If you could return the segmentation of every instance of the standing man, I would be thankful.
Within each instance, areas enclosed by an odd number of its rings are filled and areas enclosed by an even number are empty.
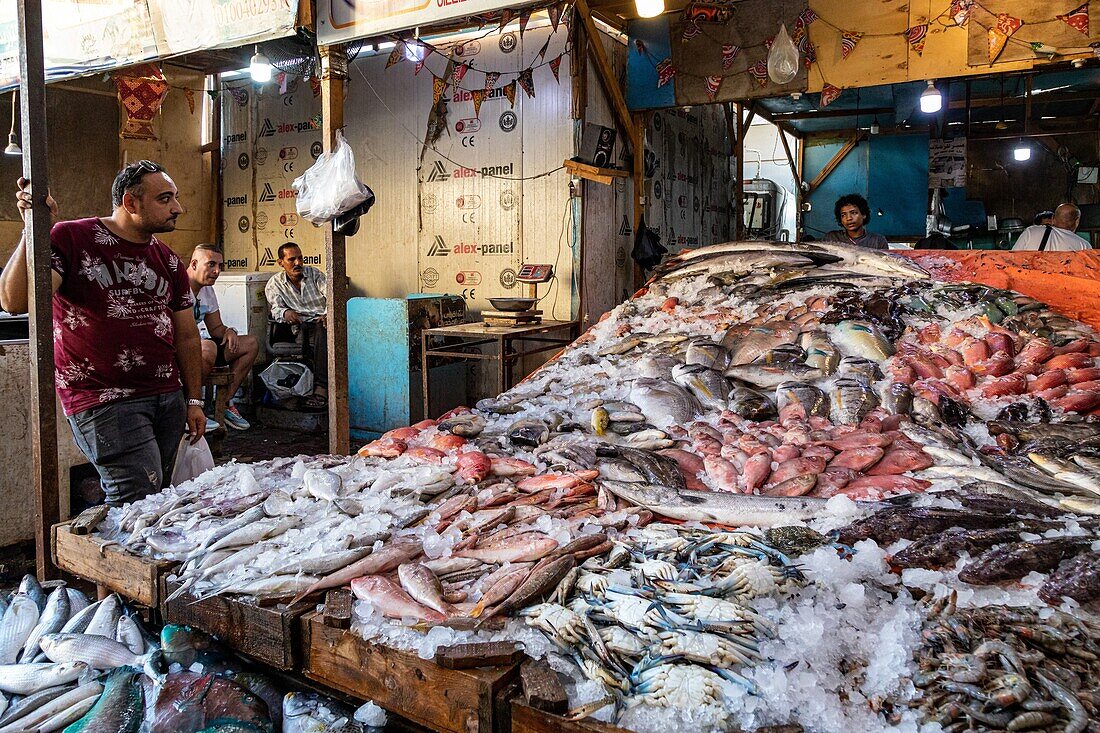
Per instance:
[[[327,406],[327,387],[326,276],[321,270],[304,264],[301,249],[294,242],[286,242],[278,248],[278,263],[283,270],[269,279],[265,287],[265,292],[270,308],[271,318],[276,322],[297,325],[305,330],[305,343],[309,345],[312,356],[315,381],[314,391],[306,400],[305,404],[308,409],[321,410]]]
[[[99,472],[108,505],[119,506],[160,490],[169,477],[185,426],[195,443],[206,431],[201,399],[201,355],[185,264],[154,235],[174,230],[182,209],[174,182],[158,163],[142,160],[124,167],[112,184],[113,213],[107,217],[58,222],[51,231],[56,387],[77,444]],[[24,235],[0,276],[0,306],[11,313],[27,311],[28,258]],[[23,217],[31,207],[29,182],[20,178],[17,204]],[[49,198],[50,210],[56,217],[57,203]]]
[[[1074,203],[1061,203],[1056,209],[1049,224],[1039,224],[1028,227],[1021,234],[1012,248],[1012,251],[1078,251],[1092,248],[1089,242],[1075,233],[1080,221],[1080,210]]]
[[[242,336],[222,322],[218,301],[213,286],[221,273],[223,262],[223,255],[214,244],[198,244],[194,251],[187,271],[190,284],[190,289],[195,299],[194,312],[196,323],[204,325],[209,338],[203,338],[201,342],[203,365],[202,376],[203,382],[215,367],[229,366],[233,377],[227,389],[232,398],[224,415],[225,423],[234,429],[245,430],[250,428],[248,421],[241,415],[233,397],[250,371],[258,353],[258,343],[255,337],[250,335]]]
[[[869,204],[865,198],[857,194],[852,193],[839,198],[834,207],[834,216],[843,229],[827,232],[822,241],[845,243],[872,249],[888,249],[888,243],[885,237],[879,234],[868,232],[866,225],[870,218]]]

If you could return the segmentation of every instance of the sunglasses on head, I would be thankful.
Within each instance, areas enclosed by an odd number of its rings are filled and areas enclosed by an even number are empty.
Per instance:
[[[154,162],[144,159],[135,162],[131,171],[124,180],[123,191],[136,184],[145,175],[151,173],[162,172],[165,168]]]

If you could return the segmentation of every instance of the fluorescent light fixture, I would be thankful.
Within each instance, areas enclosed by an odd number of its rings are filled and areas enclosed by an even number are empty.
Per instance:
[[[265,83],[271,80],[272,74],[272,67],[268,58],[261,52],[257,46],[254,54],[250,60],[249,72],[253,81],[259,83]]]
[[[1031,147],[1026,141],[1019,141],[1013,150],[1013,156],[1015,161],[1024,162],[1030,160],[1032,152]]]
[[[655,17],[665,12],[665,7],[664,0],[635,0],[636,10],[639,17],[644,18],[648,18]]]
[[[942,95],[936,88],[933,80],[927,80],[927,88],[923,90],[920,96],[920,107],[922,112],[929,114],[935,113],[940,111],[942,107]]]

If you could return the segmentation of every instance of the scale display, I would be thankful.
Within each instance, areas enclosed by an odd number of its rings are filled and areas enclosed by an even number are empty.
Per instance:
[[[548,282],[553,276],[553,265],[547,264],[523,264],[520,268],[516,277],[517,281],[527,283],[541,283]]]

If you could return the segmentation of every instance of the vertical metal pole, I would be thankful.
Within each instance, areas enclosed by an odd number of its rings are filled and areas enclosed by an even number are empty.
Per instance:
[[[29,315],[31,352],[31,405],[30,422],[32,461],[34,467],[36,564],[39,578],[43,580],[59,577],[51,556],[51,527],[60,521],[59,506],[57,428],[54,377],[52,326],[52,282],[50,237],[51,217],[46,201],[49,188],[47,171],[45,81],[41,0],[18,0],[18,14],[20,69],[21,142],[23,153],[23,176],[33,182],[33,210],[26,215],[25,233],[29,257]]]
[[[645,182],[644,163],[646,120],[645,113],[636,112],[632,114],[633,130],[633,139],[632,143],[634,152],[633,167],[633,191],[634,195],[633,218],[633,229],[636,238],[642,224],[645,206]],[[645,282],[644,273],[636,262],[632,260],[633,266],[633,284],[634,290],[640,289]]]
[[[733,233],[736,241],[744,238],[744,217],[743,213],[744,191],[743,187],[744,175],[744,138],[746,129],[742,106],[738,103],[734,103],[733,108],[736,136],[734,142],[735,172],[734,191],[735,200],[733,207],[735,218]]]
[[[347,454],[350,444],[348,391],[347,305],[348,287],[345,235],[336,233],[330,226],[325,229],[327,289],[328,387],[329,451],[340,456]],[[337,132],[344,126],[344,106],[348,65],[346,50],[343,46],[326,46],[321,48],[322,71],[321,78],[323,137],[324,152],[331,152],[335,146]]]

